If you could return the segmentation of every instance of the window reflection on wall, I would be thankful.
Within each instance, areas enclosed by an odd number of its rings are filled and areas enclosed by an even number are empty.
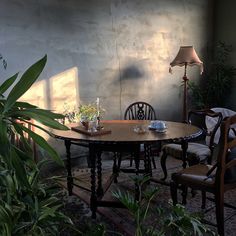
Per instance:
[[[53,111],[62,113],[64,110],[64,104],[67,103],[71,108],[78,107],[79,101],[78,78],[78,71],[77,67],[74,67],[53,76],[47,80],[38,81],[22,96],[20,100],[23,101],[29,102],[41,108],[49,109]]]

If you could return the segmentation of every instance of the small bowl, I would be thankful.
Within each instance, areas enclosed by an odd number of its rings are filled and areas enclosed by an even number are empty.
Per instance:
[[[136,126],[135,126],[133,130],[135,130],[133,131],[139,134],[147,133],[146,132],[146,128],[143,126],[138,125]]]

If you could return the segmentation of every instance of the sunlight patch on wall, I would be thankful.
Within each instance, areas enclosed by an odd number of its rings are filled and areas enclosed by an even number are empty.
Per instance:
[[[28,102],[37,106],[41,108],[48,109],[58,113],[63,113],[65,102],[72,110],[74,107],[78,107],[79,101],[78,76],[78,71],[77,67],[74,67],[53,76],[47,80],[42,80],[34,83],[32,87],[20,98],[20,101]],[[63,153],[64,149],[64,145],[58,145],[58,141],[49,137],[46,133],[36,128],[35,127],[35,132],[41,135],[55,148],[56,148],[59,153]],[[39,150],[43,151],[37,146],[38,153]],[[36,121],[35,124],[39,124]]]
[[[63,112],[65,109],[65,105],[69,106],[71,110],[72,109],[78,107],[79,101],[78,77],[78,71],[77,67],[72,67],[74,68],[69,69],[54,76],[49,79],[50,89],[50,109],[57,112]]]
[[[77,67],[72,67],[74,68],[69,69],[51,77],[48,81],[46,80],[42,80],[34,83],[30,89],[18,100],[28,102],[37,106],[41,108],[48,109],[58,112],[64,112],[64,104],[66,103],[72,108],[78,106],[79,102],[78,76],[78,71]]]
[[[40,80],[42,81],[35,82],[31,87],[19,100],[21,101],[28,102],[41,108],[45,108],[47,107],[47,103],[45,95],[46,88],[46,84],[45,80]]]

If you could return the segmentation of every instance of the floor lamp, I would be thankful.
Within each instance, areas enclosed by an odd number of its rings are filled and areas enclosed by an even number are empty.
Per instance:
[[[177,55],[174,60],[170,63],[170,72],[172,72],[171,68],[175,66],[180,66],[180,67],[184,66],[184,77],[183,75],[184,88],[183,105],[182,118],[183,122],[186,122],[187,120],[187,92],[188,88],[187,87],[188,83],[187,70],[187,66],[192,66],[196,65],[200,66],[201,70],[201,74],[203,71],[203,63],[199,58],[193,46],[181,46]]]

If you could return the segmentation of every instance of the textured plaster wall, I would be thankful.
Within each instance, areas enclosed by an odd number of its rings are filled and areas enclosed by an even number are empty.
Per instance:
[[[48,54],[48,63],[33,91],[27,95],[26,99],[33,101],[41,106],[52,109],[63,110],[63,103],[69,101],[73,106],[77,106],[79,102],[88,103],[100,97],[102,105],[106,110],[105,118],[122,119],[125,108],[132,102],[142,100],[151,103],[156,110],[159,119],[174,120],[180,120],[182,105],[181,89],[180,85],[183,74],[183,68],[175,67],[173,75],[168,73],[169,64],[176,55],[180,45],[193,45],[202,60],[207,57],[207,48],[211,42],[212,29],[209,25],[212,9],[210,0],[86,0],[69,0],[65,1],[59,0],[1,0],[0,7],[0,51],[8,62],[7,70],[0,69],[1,81],[18,71],[23,72],[26,68],[45,54]],[[190,68],[188,74],[190,78],[196,80],[200,78],[199,68]],[[62,83],[63,79],[69,83]],[[60,99],[63,94],[67,95]]]
[[[236,1],[232,0],[223,1],[217,0],[216,3],[215,23],[214,36],[215,42],[222,41],[228,44],[232,45],[232,50],[228,63],[233,66],[236,67],[236,33],[235,28],[236,16],[235,12],[236,6]],[[233,86],[231,92],[228,97],[227,102],[227,107],[236,110],[236,79],[234,79],[233,84]]]

